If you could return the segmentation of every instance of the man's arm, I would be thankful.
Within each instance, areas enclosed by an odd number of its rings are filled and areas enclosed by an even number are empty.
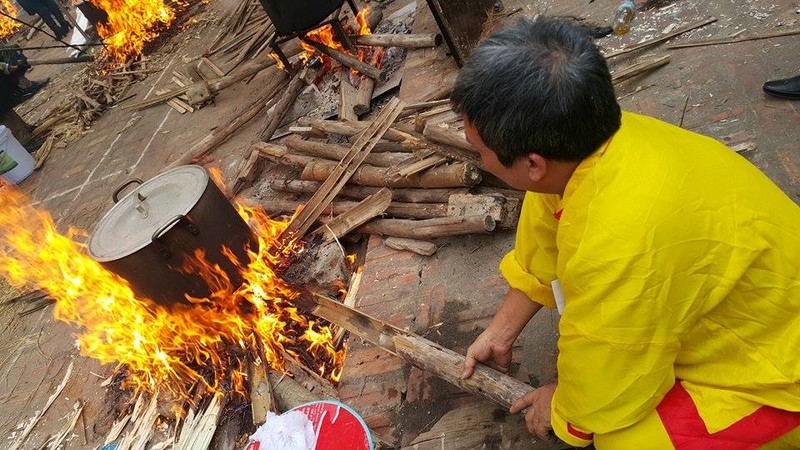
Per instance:
[[[477,363],[481,362],[501,372],[509,371],[512,356],[511,347],[522,330],[534,315],[541,309],[542,305],[533,301],[523,292],[514,288],[510,288],[505,297],[498,311],[495,315],[490,324],[468,349],[462,377],[469,378],[472,374]]]

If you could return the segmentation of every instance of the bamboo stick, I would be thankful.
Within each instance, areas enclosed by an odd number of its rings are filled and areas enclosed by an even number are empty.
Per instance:
[[[617,51],[606,54],[604,58],[608,59],[642,49],[651,47],[665,41],[692,30],[706,26],[717,21],[716,17],[709,17],[699,21],[685,26],[666,34]]]
[[[304,140],[296,135],[288,137],[281,142],[289,148],[289,149],[306,154],[327,159],[339,161],[347,154],[349,148],[340,145],[323,143],[316,141]],[[381,167],[390,167],[398,165],[409,158],[409,153],[379,153],[377,154],[369,154],[364,161],[365,164]]]
[[[470,191],[466,188],[413,189],[415,188],[395,188],[391,190],[393,200],[401,202],[414,203],[444,203],[448,202],[450,196],[458,194],[466,194]],[[321,182],[296,180],[292,181],[284,180],[274,180],[269,184],[273,190],[279,192],[286,192],[298,194],[312,194],[318,190],[321,184]],[[361,200],[380,191],[383,188],[351,185],[345,185],[340,192],[338,196]]]
[[[300,70],[296,72],[281,96],[268,118],[264,130],[261,134],[262,141],[270,141],[276,131],[280,126],[289,110],[294,104],[304,85],[304,80],[306,76],[315,76],[318,68],[307,65]]]
[[[386,214],[395,218],[410,219],[428,219],[446,217],[448,216],[448,211],[447,204],[437,203],[414,203],[392,202],[385,210]],[[294,212],[305,203],[300,200],[289,200],[274,198],[265,202],[263,206],[269,213],[276,214],[289,214]],[[349,212],[360,204],[356,202],[338,200],[330,203],[323,209],[322,214],[338,216]],[[375,195],[380,195],[382,200],[384,194],[391,199],[391,192],[386,188],[382,188],[385,189],[380,191]],[[371,218],[382,213],[375,213]]]
[[[729,44],[748,41],[767,39],[786,36],[790,36],[800,34],[800,28],[796,28],[797,29],[784,30],[754,35],[738,35],[722,38],[692,41],[688,42],[672,44],[665,47],[668,49],[673,49],[693,47],[708,46],[724,44]]]
[[[436,167],[398,180],[389,169],[372,166],[362,166],[355,170],[351,178],[352,183],[364,186],[391,187],[436,188],[468,187],[477,185],[481,180],[481,173],[474,165],[459,162],[444,166]],[[304,180],[321,181],[328,177],[336,168],[336,164],[326,160],[316,159],[307,163],[300,178]]]
[[[394,47],[410,48],[410,49],[435,47],[441,44],[442,40],[441,34],[435,33],[429,34],[370,34],[358,36],[350,36],[352,42],[358,45],[369,46]]]
[[[444,127],[438,125],[426,124],[423,131],[423,136],[428,139],[434,142],[462,149],[478,154],[473,147],[466,139],[463,132],[460,132]]]
[[[355,232],[424,240],[466,234],[481,234],[493,231],[497,225],[490,216],[474,216],[462,217],[448,216],[444,217],[422,220],[382,219],[373,220],[356,229]]]
[[[612,84],[617,84],[639,75],[649,72],[670,63],[670,55],[664,55],[662,56],[648,59],[624,68],[616,70],[612,73]]]
[[[289,239],[302,238],[321,213],[324,208],[328,205],[356,171],[374,146],[382,137],[400,113],[404,105],[398,98],[393,98],[384,107],[378,116],[354,143],[350,151],[342,161],[332,169],[320,188],[319,192],[313,196],[300,214],[294,218],[278,239],[279,242],[284,243]]]
[[[185,153],[168,166],[168,169],[198,161],[216,149],[245,124],[255,117],[272,104],[278,91],[278,87],[284,82],[286,76],[284,71],[280,71],[273,76],[268,87],[264,89],[264,95],[249,106],[246,111],[227,126],[216,129],[194,145]]]
[[[362,225],[368,221],[384,213],[391,206],[392,193],[386,188],[379,189],[379,191],[360,202],[348,210],[339,214],[311,234],[320,234],[324,236],[323,245],[341,238],[356,228]]]

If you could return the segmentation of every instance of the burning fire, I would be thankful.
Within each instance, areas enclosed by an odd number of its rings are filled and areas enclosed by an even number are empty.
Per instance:
[[[173,9],[162,0],[89,0],[90,3],[104,11],[108,14],[107,24],[98,24],[98,33],[106,46],[106,51],[110,57],[118,63],[122,63],[140,54],[145,44],[156,38],[161,30],[169,27],[175,16]],[[175,2],[182,6],[186,5],[182,2]]]
[[[22,25],[5,16],[0,16],[0,39],[9,36],[18,30]],[[15,5],[9,0],[0,0],[0,11],[12,17],[16,17],[18,11]]]
[[[268,251],[275,238],[286,228],[287,222],[270,220],[263,211],[238,205],[241,216],[250,223],[258,237],[258,249],[247,250],[251,260],[246,267],[239,267],[245,281],[239,289],[232,287],[225,276],[203,261],[203,255],[199,253],[185,265],[185,269],[201,273],[216,292],[206,299],[189,299],[194,305],[176,305],[168,309],[136,295],[125,280],[105,269],[85,254],[84,246],[75,239],[85,239],[86,234],[72,229],[65,235],[60,235],[47,211],[33,208],[23,194],[8,185],[0,189],[0,271],[17,288],[34,286],[47,292],[55,301],[55,318],[79,327],[77,339],[81,354],[97,359],[104,364],[115,363],[128,370],[122,387],[148,392],[168,390],[176,399],[190,400],[199,392],[235,392],[245,396],[246,361],[261,357],[275,370],[283,370],[286,353],[301,360],[323,377],[338,382],[345,353],[334,348],[331,328],[301,315],[291,302],[299,295],[277,277],[273,270],[276,262]]]
[[[306,34],[305,38],[322,44],[341,52],[356,56],[359,60],[367,62],[374,65],[379,68],[384,53],[382,48],[378,47],[372,47],[356,46],[357,54],[354,54],[336,39],[331,25],[327,24],[312,31]],[[346,33],[350,35],[364,35],[371,34],[367,19],[371,8],[368,6],[359,11],[355,18],[355,25],[347,21],[343,24]],[[301,40],[300,43],[304,51],[298,56],[304,64],[310,60],[317,52],[315,48]],[[326,68],[330,66],[331,62],[330,58],[324,55],[320,55],[323,59]],[[269,54],[277,63],[281,69],[283,65],[275,54]],[[353,76],[359,75],[357,71],[351,70]]]

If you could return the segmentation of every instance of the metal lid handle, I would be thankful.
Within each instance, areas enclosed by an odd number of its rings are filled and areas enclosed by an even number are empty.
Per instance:
[[[190,220],[187,216],[179,214],[173,217],[155,231],[152,236],[151,241],[165,260],[171,257],[171,252],[165,244],[159,240],[166,231],[172,226],[177,223],[183,224],[189,231],[192,235],[197,236],[199,233],[199,229],[195,223]]]
[[[119,203],[119,194],[127,187],[133,184],[137,184],[141,185],[145,182],[138,178],[128,180],[121,185],[113,192],[112,197],[114,203]]]

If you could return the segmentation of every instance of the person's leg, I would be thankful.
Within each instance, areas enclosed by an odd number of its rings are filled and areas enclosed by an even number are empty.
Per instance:
[[[678,381],[654,411],[639,422],[629,427],[612,433],[602,434],[595,433],[594,438],[595,445],[598,450],[635,448],[642,449],[723,448],[727,450],[746,450],[758,448],[778,449],[787,448],[800,448],[800,413],[784,411],[768,407],[762,407],[727,428],[714,433],[709,433],[691,397]]]
[[[71,25],[65,18],[60,8],[56,3],[57,0],[47,0],[43,2],[43,3],[51,15],[57,20],[61,27],[63,36],[67,34],[71,27]]]
[[[60,26],[52,16],[46,9],[40,7],[37,11],[37,13],[56,37],[56,38],[61,39],[63,36],[63,31]]]

